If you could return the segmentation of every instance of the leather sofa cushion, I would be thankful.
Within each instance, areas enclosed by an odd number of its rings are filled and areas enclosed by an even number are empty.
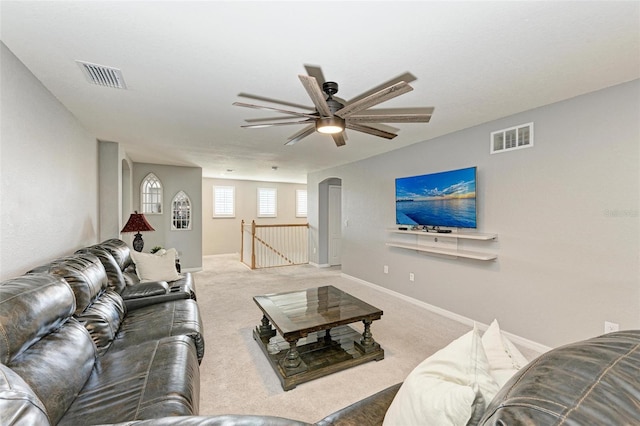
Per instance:
[[[75,297],[67,282],[54,275],[48,274],[33,274],[11,279],[0,283],[0,337],[0,362],[8,364],[42,337],[60,326],[72,315],[76,308]]]
[[[40,273],[45,272],[54,274],[64,279],[71,287],[75,295],[76,301],[76,309],[75,313],[79,314],[94,301],[97,296],[107,287],[107,279],[104,267],[100,261],[95,255],[88,253],[80,253],[57,259],[47,265],[43,265],[29,272],[30,273]]]
[[[64,425],[82,425],[100,423],[113,423],[169,416],[197,415],[199,407],[199,369],[193,340],[185,336],[174,336],[155,341],[149,341],[123,351],[111,349],[96,362],[96,366],[88,381],[59,424]]]
[[[562,424],[581,425],[626,425],[637,424],[640,417],[640,388],[638,384],[638,367],[640,363],[640,330],[611,333],[554,349],[540,356],[518,372],[510,379],[491,402],[480,425],[511,425],[515,424],[538,425]]]
[[[0,424],[7,425],[25,426],[38,425],[45,425],[49,423],[44,405],[22,378],[5,365],[0,364]]]
[[[115,260],[119,267],[121,271],[125,271],[129,266],[133,264],[132,259],[130,255],[130,249],[124,241],[115,238],[113,239],[109,239],[99,244],[99,246],[109,251]]]
[[[109,250],[99,245],[92,246],[80,249],[75,253],[90,253],[96,256],[102,263],[107,275],[108,286],[118,293],[122,293],[126,286],[126,284],[120,266]]]
[[[113,342],[111,350],[119,350],[140,343],[158,339],[168,336],[184,335],[190,337],[196,345],[198,361],[201,361],[204,354],[204,343],[201,318],[197,303],[190,299],[182,299],[143,307],[127,312],[116,337]]]
[[[96,354],[96,350],[86,329],[74,318],[69,318],[60,328],[44,336],[13,360],[8,366],[19,375],[30,387],[46,408],[47,416],[51,424],[56,424],[67,410],[77,394],[81,390],[90,374],[94,365]]]
[[[355,425],[365,425],[378,426],[382,425],[384,417],[388,409],[400,388],[403,383],[398,383],[382,390],[366,398],[356,402],[340,410],[333,413],[316,423],[316,426]]]
[[[101,294],[98,299],[81,314],[77,317],[80,323],[83,324],[90,334],[93,341],[96,346],[99,355],[102,355],[109,347],[116,335],[125,315],[125,308],[121,297],[114,291],[110,289]]]

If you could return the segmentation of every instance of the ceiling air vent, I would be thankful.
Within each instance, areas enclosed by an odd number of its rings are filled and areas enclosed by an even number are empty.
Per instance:
[[[532,147],[533,145],[533,123],[528,123],[492,132],[490,136],[490,153],[493,154],[501,152],[511,151],[517,149]]]
[[[121,70],[114,68],[90,63],[76,60],[77,62],[89,82],[96,85],[120,89],[126,89],[126,85],[123,78]]]

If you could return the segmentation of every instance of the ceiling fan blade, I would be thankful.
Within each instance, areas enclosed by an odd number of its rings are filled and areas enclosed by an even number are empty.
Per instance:
[[[358,101],[385,88],[393,85],[403,81],[407,83],[410,83],[418,79],[410,73],[407,72],[394,78],[371,89],[357,96],[349,101],[351,103]]]
[[[390,133],[396,133],[401,129],[391,126],[380,123],[367,123],[367,126],[373,128],[384,131]]]
[[[322,117],[332,117],[333,115],[326,101],[323,93],[316,79],[313,77],[303,75],[299,75],[299,78],[305,88],[316,108]]]
[[[308,65],[304,65],[306,71],[309,76],[314,77],[317,81],[320,87],[324,84],[325,80],[322,70],[320,66]]]
[[[396,97],[413,90],[413,88],[406,82],[402,81],[359,100],[347,105],[335,113],[340,117],[346,118],[353,114]]]
[[[285,144],[286,145],[292,145],[296,143],[305,137],[309,136],[315,132],[315,125],[309,125],[301,130],[290,137],[289,138]]]
[[[418,108],[377,109],[369,110],[348,116],[351,122],[364,123],[376,123],[387,122],[400,123],[423,122],[429,122],[435,108],[431,107]]]
[[[284,110],[277,108],[270,107],[244,103],[240,102],[234,102],[233,105],[238,106],[256,109],[262,109],[271,111],[303,117],[313,118],[317,118],[317,115],[314,115],[306,113],[292,111]]]
[[[289,120],[293,117],[287,116],[283,116],[279,117],[273,117],[257,118],[253,118],[245,119],[244,121],[248,123],[257,123],[265,121],[272,121],[285,120]]]
[[[372,127],[354,123],[347,122],[346,127],[349,129],[369,134],[387,139],[391,139],[396,138],[397,134],[386,132],[382,130]]]
[[[257,100],[271,103],[275,103],[296,108],[307,110],[314,111],[314,108],[307,105],[303,105],[294,103],[261,96],[244,93],[239,93],[238,96],[241,97]]]
[[[333,134],[331,135],[336,145],[336,146],[340,147],[346,145],[345,137],[344,136],[343,132],[341,133]]]
[[[309,120],[296,121],[292,122],[270,123],[255,124],[247,125],[242,125],[239,127],[246,128],[263,128],[277,126],[304,124],[314,122],[314,120],[308,119]]]

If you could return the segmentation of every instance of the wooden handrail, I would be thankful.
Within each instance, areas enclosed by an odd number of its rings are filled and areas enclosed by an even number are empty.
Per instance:
[[[304,224],[279,224],[265,225],[261,225],[255,224],[255,227],[258,228],[280,227],[309,227],[309,226],[308,222]]]

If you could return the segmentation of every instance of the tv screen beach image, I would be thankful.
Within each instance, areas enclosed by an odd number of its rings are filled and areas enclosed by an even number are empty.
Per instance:
[[[396,223],[404,225],[417,225],[466,228],[476,228],[476,167],[396,179]]]

